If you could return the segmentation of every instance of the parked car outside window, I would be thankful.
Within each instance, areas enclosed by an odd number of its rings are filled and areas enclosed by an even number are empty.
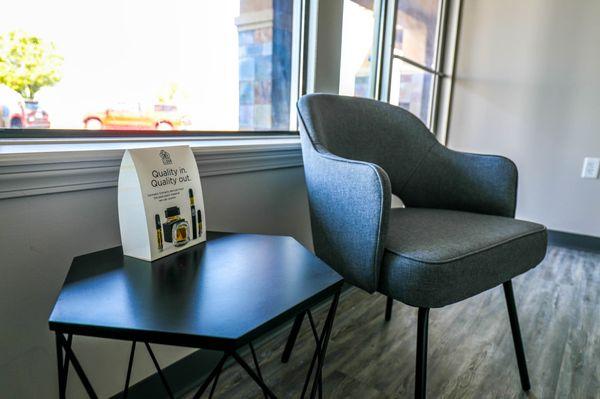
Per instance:
[[[91,130],[110,130],[114,129],[125,130],[187,130],[191,124],[190,119],[179,111],[177,105],[167,104],[156,104],[152,106],[145,106],[140,103],[118,103],[116,105],[97,112],[86,115],[83,121],[85,128]]]

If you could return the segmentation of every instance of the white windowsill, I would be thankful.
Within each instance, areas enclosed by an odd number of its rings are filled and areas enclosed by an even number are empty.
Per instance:
[[[231,150],[249,148],[286,147],[299,145],[299,136],[256,136],[245,136],[217,137],[213,136],[203,137],[171,137],[167,138],[161,137],[154,138],[150,137],[96,138],[46,138],[36,139],[32,138],[20,139],[0,139],[0,162],[8,156],[15,155],[28,156],[28,154],[37,154],[38,156],[55,158],[49,153],[58,153],[66,156],[80,154],[85,154],[93,156],[90,152],[101,153],[117,153],[122,156],[124,149],[132,148],[183,145],[189,145],[194,151],[209,152],[213,150],[226,148]]]
[[[189,145],[193,150],[201,176],[212,176],[302,166],[302,161],[299,136],[253,136],[233,137],[203,137],[159,138],[151,138],[65,139],[0,139],[0,199],[111,187],[116,187],[120,162],[125,149],[145,147],[183,145]]]

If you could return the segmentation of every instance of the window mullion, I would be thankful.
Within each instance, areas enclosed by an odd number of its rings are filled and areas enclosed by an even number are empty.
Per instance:
[[[403,56],[397,55],[393,55],[393,58],[398,59],[415,67],[422,70],[438,76],[445,77],[445,75],[441,72],[434,69],[428,67],[422,64],[412,60],[409,58]]]
[[[440,97],[443,79],[448,77],[442,67],[444,65],[445,55],[445,47],[447,36],[448,0],[441,0],[439,9],[440,17],[438,20],[438,24],[436,38],[437,41],[436,46],[435,68],[440,74],[435,77],[430,109],[431,109],[429,124],[434,135],[438,136]]]
[[[375,24],[373,42],[370,75],[370,84],[369,93],[371,98],[378,99],[381,88],[381,76],[383,56],[383,39],[385,34],[386,0],[375,0]]]
[[[390,98],[390,90],[393,59],[394,37],[395,28],[397,0],[385,0],[381,8],[385,10],[385,14],[382,22],[383,24],[382,41],[381,45],[382,49],[379,80],[378,79],[379,90],[379,94],[378,98],[380,101],[389,102]]]

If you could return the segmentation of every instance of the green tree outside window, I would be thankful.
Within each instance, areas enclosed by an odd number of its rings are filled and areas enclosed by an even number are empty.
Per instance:
[[[63,62],[63,57],[59,55],[53,42],[43,40],[39,37],[20,31],[11,31],[0,36],[0,83],[10,87],[27,99],[32,99],[41,88],[54,85],[61,80],[61,69]]]

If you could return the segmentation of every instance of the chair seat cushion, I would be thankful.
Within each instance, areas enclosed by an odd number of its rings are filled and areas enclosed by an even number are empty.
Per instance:
[[[546,253],[547,235],[545,227],[534,223],[503,217],[440,209],[408,208],[391,209],[379,291],[412,306],[434,308],[454,303],[494,287],[534,267],[542,261]]]

